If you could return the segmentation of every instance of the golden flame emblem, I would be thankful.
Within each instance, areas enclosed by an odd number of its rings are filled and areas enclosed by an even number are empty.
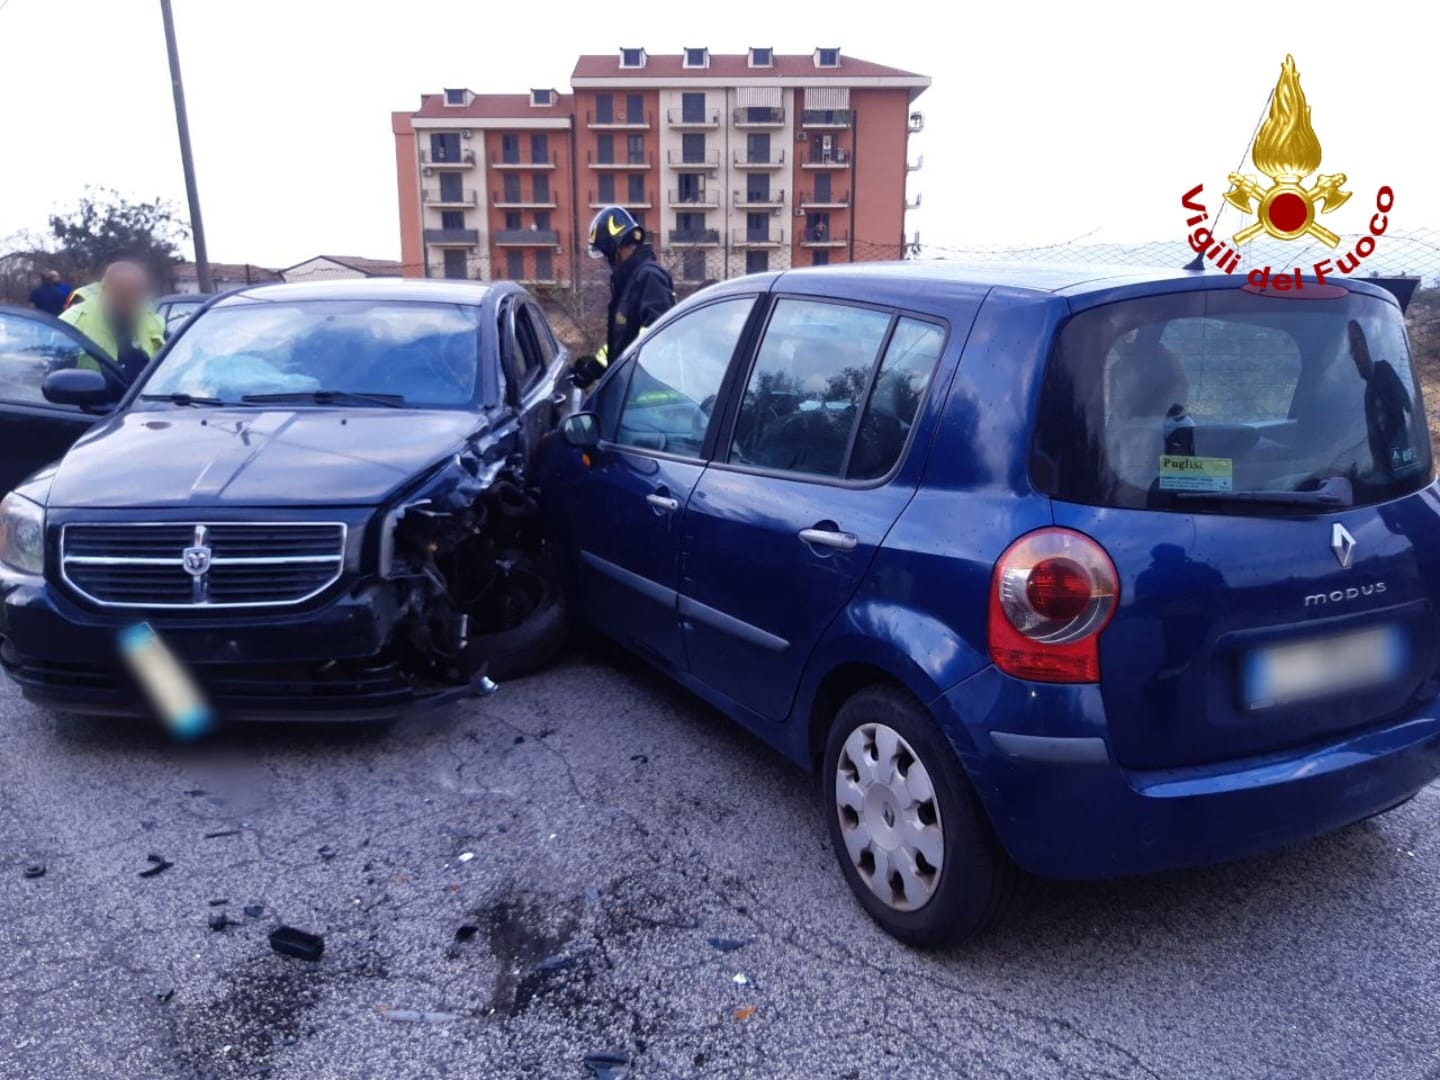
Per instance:
[[[1341,190],[1347,179],[1345,173],[1319,174],[1309,190],[1301,182],[1321,166],[1321,146],[1311,124],[1310,112],[1292,55],[1287,55],[1270,104],[1268,114],[1255,139],[1251,157],[1257,169],[1273,182],[1269,187],[1262,187],[1253,177],[1232,172],[1228,178],[1232,188],[1223,198],[1245,214],[1256,213],[1257,221],[1239,231],[1233,238],[1237,245],[1246,243],[1262,231],[1277,239],[1292,240],[1308,234],[1334,249],[1340,237],[1316,222],[1317,213],[1330,213],[1350,198],[1350,193]]]

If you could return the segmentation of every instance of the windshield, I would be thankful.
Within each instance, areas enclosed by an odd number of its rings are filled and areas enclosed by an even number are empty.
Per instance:
[[[1431,453],[1422,400],[1414,377],[1401,314],[1393,304],[1356,293],[1327,289],[1323,297],[1279,296],[1229,289],[1173,294],[1110,304],[1078,315],[1065,326],[1044,380],[1031,473],[1037,487],[1063,500],[1108,506],[1234,513],[1315,512],[1316,506],[1370,504],[1415,491],[1429,481]]]
[[[141,394],[160,397],[178,394],[238,403],[250,395],[296,395],[298,404],[307,395],[345,399],[339,403],[365,405],[364,394],[420,408],[462,408],[476,402],[479,377],[479,309],[473,306],[425,303],[326,300],[278,303],[252,303],[212,308],[188,327],[143,387]]]

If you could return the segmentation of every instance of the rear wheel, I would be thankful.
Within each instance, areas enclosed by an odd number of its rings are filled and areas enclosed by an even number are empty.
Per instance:
[[[909,944],[927,948],[957,942],[984,932],[998,921],[1013,891],[1016,870],[997,842],[957,757],[926,711],[903,691],[887,687],[872,687],[854,694],[837,713],[827,740],[824,760],[825,810],[833,844],[845,877],[864,908],[888,933]]]

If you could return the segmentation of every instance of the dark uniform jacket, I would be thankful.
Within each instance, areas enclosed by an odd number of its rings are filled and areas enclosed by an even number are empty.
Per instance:
[[[608,314],[607,349],[608,361],[613,362],[636,339],[642,328],[650,326],[676,303],[672,277],[657,261],[653,248],[648,244],[640,244],[629,258],[617,264],[611,276],[611,298]]]

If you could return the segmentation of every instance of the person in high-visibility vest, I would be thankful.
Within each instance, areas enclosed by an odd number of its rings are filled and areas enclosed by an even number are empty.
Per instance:
[[[592,258],[604,258],[611,267],[611,298],[608,312],[607,341],[595,354],[578,359],[572,367],[571,378],[578,387],[588,387],[603,375],[611,358],[617,357],[677,302],[670,273],[658,263],[653,247],[645,241],[645,230],[624,207],[610,206],[600,211],[592,222],[589,237],[589,252]]]
[[[60,315],[61,320],[73,326],[117,362],[128,382],[133,381],[163,345],[165,340],[164,320],[150,307],[148,300],[149,287],[144,268],[133,262],[117,261],[106,268],[97,294],[68,308]],[[78,365],[98,367],[87,358],[81,358]]]

